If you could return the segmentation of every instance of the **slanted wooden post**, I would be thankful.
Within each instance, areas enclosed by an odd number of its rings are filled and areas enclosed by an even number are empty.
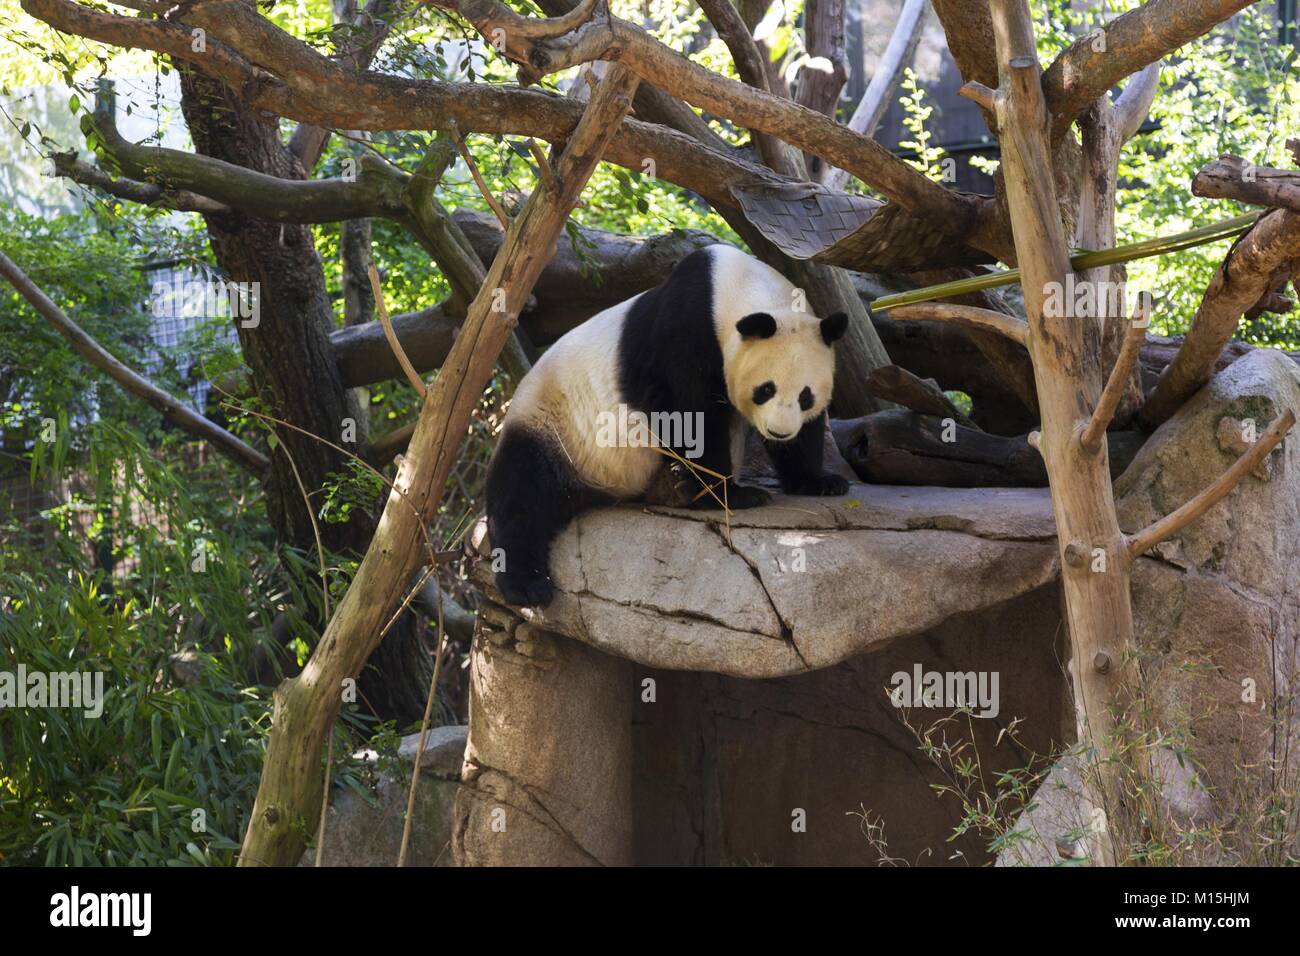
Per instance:
[[[556,165],[552,185],[537,187],[511,228],[470,308],[460,333],[434,384],[429,388],[405,458],[371,544],[350,588],[301,674],[277,687],[272,731],[262,777],[240,856],[240,865],[293,865],[301,855],[320,809],[320,776],[323,744],[341,707],[343,680],[356,675],[379,642],[408,583],[421,565],[433,562],[425,528],[438,505],[474,409],[539,274],[551,258],[567,218],[628,108],[639,80],[616,63],[607,70]]]

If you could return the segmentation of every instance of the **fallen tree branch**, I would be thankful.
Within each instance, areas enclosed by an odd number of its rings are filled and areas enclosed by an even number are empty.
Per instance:
[[[1176,534],[1219,502],[1280,443],[1295,422],[1295,413],[1288,408],[1274,420],[1250,448],[1245,452],[1216,480],[1179,508],[1126,539],[1129,557],[1134,560],[1162,541]]]
[[[1225,154],[1201,169],[1194,177],[1192,183],[1192,194],[1201,197],[1230,199],[1245,203],[1273,208],[1284,208],[1300,212],[1300,171],[1253,166],[1240,157]]]
[[[374,538],[338,610],[301,674],[276,689],[273,726],[261,781],[240,856],[240,865],[289,865],[298,858],[319,810],[317,786],[324,736],[342,705],[341,682],[357,673],[382,637],[385,618],[400,590],[411,580],[428,548],[426,525],[438,506],[470,418],[537,276],[550,256],[572,208],[629,105],[637,79],[616,64],[608,70],[554,169],[559,189],[535,191],[519,216],[472,304],[464,326],[443,369],[424,400],[414,434],[394,485],[406,497],[390,496]]]
[[[839,451],[862,480],[876,484],[950,487],[1047,487],[1049,478],[1042,457],[1023,436],[998,436],[937,416],[922,415],[905,409],[892,409],[854,420],[831,419],[830,428]],[[1144,436],[1136,431],[1110,433],[1110,467],[1111,478],[1118,478],[1142,446]]]
[[[1175,413],[1188,398],[1208,381],[1221,352],[1232,336],[1243,314],[1257,303],[1271,287],[1275,274],[1300,256],[1300,213],[1279,209],[1262,215],[1252,228],[1234,243],[1206,290],[1177,356],[1166,369],[1137,416],[1141,426],[1151,431]]]
[[[43,318],[61,334],[84,359],[107,375],[126,391],[163,413],[166,419],[197,438],[209,441],[218,450],[249,471],[260,476],[271,464],[266,457],[220,426],[204,417],[121,362],[78,326],[4,253],[0,251],[0,272]]]
[[[949,303],[927,302],[893,308],[889,313],[890,318],[899,321],[940,321],[951,322],[974,328],[996,332],[1023,346],[1027,343],[1029,328],[1024,321],[1008,314],[987,309]]]
[[[964,427],[974,429],[978,427],[965,414],[958,409],[934,380],[921,378],[896,364],[875,369],[868,377],[868,389],[874,396],[903,406],[919,414],[951,419]]]

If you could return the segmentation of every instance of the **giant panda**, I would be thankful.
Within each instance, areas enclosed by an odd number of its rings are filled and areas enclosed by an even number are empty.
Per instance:
[[[733,445],[748,422],[759,433],[786,493],[829,496],[846,494],[847,481],[823,470],[824,415],[833,390],[834,344],[846,332],[847,318],[842,312],[820,319],[802,310],[802,294],[778,272],[731,246],[711,245],[686,256],[661,285],[597,314],[557,340],[516,387],[486,478],[486,511],[498,589],[508,604],[544,608],[553,598],[548,549],[558,532],[579,513],[596,505],[642,496],[669,461],[665,447],[692,464],[701,490],[692,507],[750,508],[770,500],[766,491],[728,481],[725,491],[702,492],[711,475],[733,476]],[[656,433],[664,449],[646,440],[642,414],[681,412],[676,436]],[[640,437],[638,442],[609,440],[624,434]]]

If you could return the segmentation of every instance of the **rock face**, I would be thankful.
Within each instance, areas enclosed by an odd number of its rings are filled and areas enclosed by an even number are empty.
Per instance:
[[[408,796],[409,777],[420,735],[416,733],[403,738],[397,755],[401,768],[400,775],[380,771],[377,786],[369,801],[351,789],[333,788],[327,815],[323,860],[323,866],[395,866],[399,856]],[[421,780],[417,787],[414,820],[407,856],[407,866],[450,866],[453,859],[450,850],[451,821],[467,734],[466,726],[444,726],[430,729],[421,763]],[[315,848],[308,848],[299,865],[315,864]],[[377,755],[369,751],[363,756],[377,766]]]
[[[996,605],[1054,580],[1056,558],[1050,500],[1045,489],[943,489],[853,485],[847,499],[783,498],[763,508],[732,513],[728,527],[712,512],[630,507],[593,511],[577,519],[552,548],[552,573],[558,592],[555,602],[533,620],[537,625],[650,666],[678,670],[710,671],[745,678],[781,677],[831,665],[905,635],[922,632],[956,614]]]
[[[1296,728],[1273,718],[1293,710],[1300,639],[1300,435],[1294,430],[1253,475],[1247,476],[1227,498],[1139,563],[1134,575],[1134,601],[1143,666],[1157,720],[1164,732],[1183,742],[1221,811],[1226,801],[1239,802],[1247,795],[1238,792],[1245,781],[1266,781],[1268,774],[1242,770],[1285,749]],[[1122,529],[1132,531],[1180,506],[1221,473],[1284,408],[1300,411],[1300,369],[1283,352],[1255,349],[1225,369],[1155,433],[1115,487]]]
[[[1153,715],[1166,738],[1178,746],[1155,753],[1155,775],[1164,782],[1169,815],[1181,826],[1223,817],[1258,803],[1271,779],[1266,763],[1296,746],[1295,702],[1300,626],[1300,436],[1294,432],[1220,504],[1136,564],[1133,573],[1133,605],[1143,672]],[[1208,385],[1154,433],[1114,488],[1122,529],[1131,533],[1179,507],[1222,473],[1285,407],[1300,411],[1300,370],[1284,352],[1254,349],[1217,374]],[[1038,795],[1041,810],[1024,816],[1016,829],[1046,837],[1025,842],[999,861],[1004,864],[1060,862],[1053,844],[1079,817],[1077,779],[1071,769],[1059,767]],[[1191,849],[1191,862],[1222,862],[1213,846]],[[1235,846],[1228,851],[1249,855],[1249,847]]]
[[[1063,672],[1069,651],[1060,616],[1054,523],[1047,489],[941,489],[853,485],[848,499],[778,498],[772,505],[730,515],[634,504],[587,513],[566,530],[551,551],[557,600],[542,613],[486,606],[473,654],[470,730],[451,843],[459,864],[840,864],[891,861],[962,865],[989,861],[984,837],[971,834],[949,841],[960,818],[957,802],[932,791],[945,779],[907,725],[923,730],[952,712],[950,707],[918,707],[903,717],[886,695],[897,673],[930,672],[998,678],[997,715],[951,723],[947,736],[972,739],[989,790],[997,772],[1034,765],[1073,741],[1074,724]],[[1293,435],[1264,469],[1134,571],[1133,603],[1149,698],[1170,749],[1157,754],[1178,817],[1201,822],[1221,814],[1241,783],[1268,776],[1243,771],[1286,745],[1293,729],[1271,719],[1291,699],[1300,622],[1300,443]],[[1115,488],[1122,526],[1131,532],[1182,504],[1229,466],[1253,423],[1260,432],[1282,407],[1300,408],[1300,372],[1285,356],[1260,349],[1232,364],[1149,440]],[[1052,814],[1024,822],[1031,835],[1005,863],[1053,863],[1072,853],[1068,766],[1050,778]],[[494,596],[485,564],[479,583]],[[1017,719],[1017,741],[1001,733]]]
[[[1054,528],[1046,490],[889,488],[854,485],[848,499],[781,498],[768,507],[732,514],[729,527],[715,514],[635,505],[588,513],[567,530],[552,550],[556,602],[526,621],[496,608],[474,646],[469,742],[452,846],[461,864],[544,863],[875,864],[883,854],[928,863],[986,859],[978,839],[944,843],[958,819],[955,805],[936,802],[930,786],[943,781],[887,696],[893,674],[915,670],[1016,675],[1015,683],[999,682],[998,716],[971,721],[988,770],[1012,768],[1051,748],[1066,723],[1056,605]],[[997,745],[998,735],[1016,715],[1033,725],[1019,749]],[[884,846],[874,845],[864,833],[862,813],[885,818]],[[944,711],[916,708],[908,719],[918,728],[930,726]]]

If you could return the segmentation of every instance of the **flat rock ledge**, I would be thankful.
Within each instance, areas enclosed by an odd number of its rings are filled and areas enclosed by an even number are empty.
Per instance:
[[[1053,580],[1058,575],[1054,523],[1047,489],[961,489],[854,485],[845,499],[779,497],[769,506],[724,514],[640,505],[608,508],[586,513],[562,534],[551,551],[556,600],[543,611],[523,611],[529,623],[645,665],[672,670],[704,671],[746,678],[774,678],[826,667],[906,635],[922,632],[954,615],[998,605]],[[495,595],[484,563],[478,582]],[[483,548],[481,525],[475,537]]]

